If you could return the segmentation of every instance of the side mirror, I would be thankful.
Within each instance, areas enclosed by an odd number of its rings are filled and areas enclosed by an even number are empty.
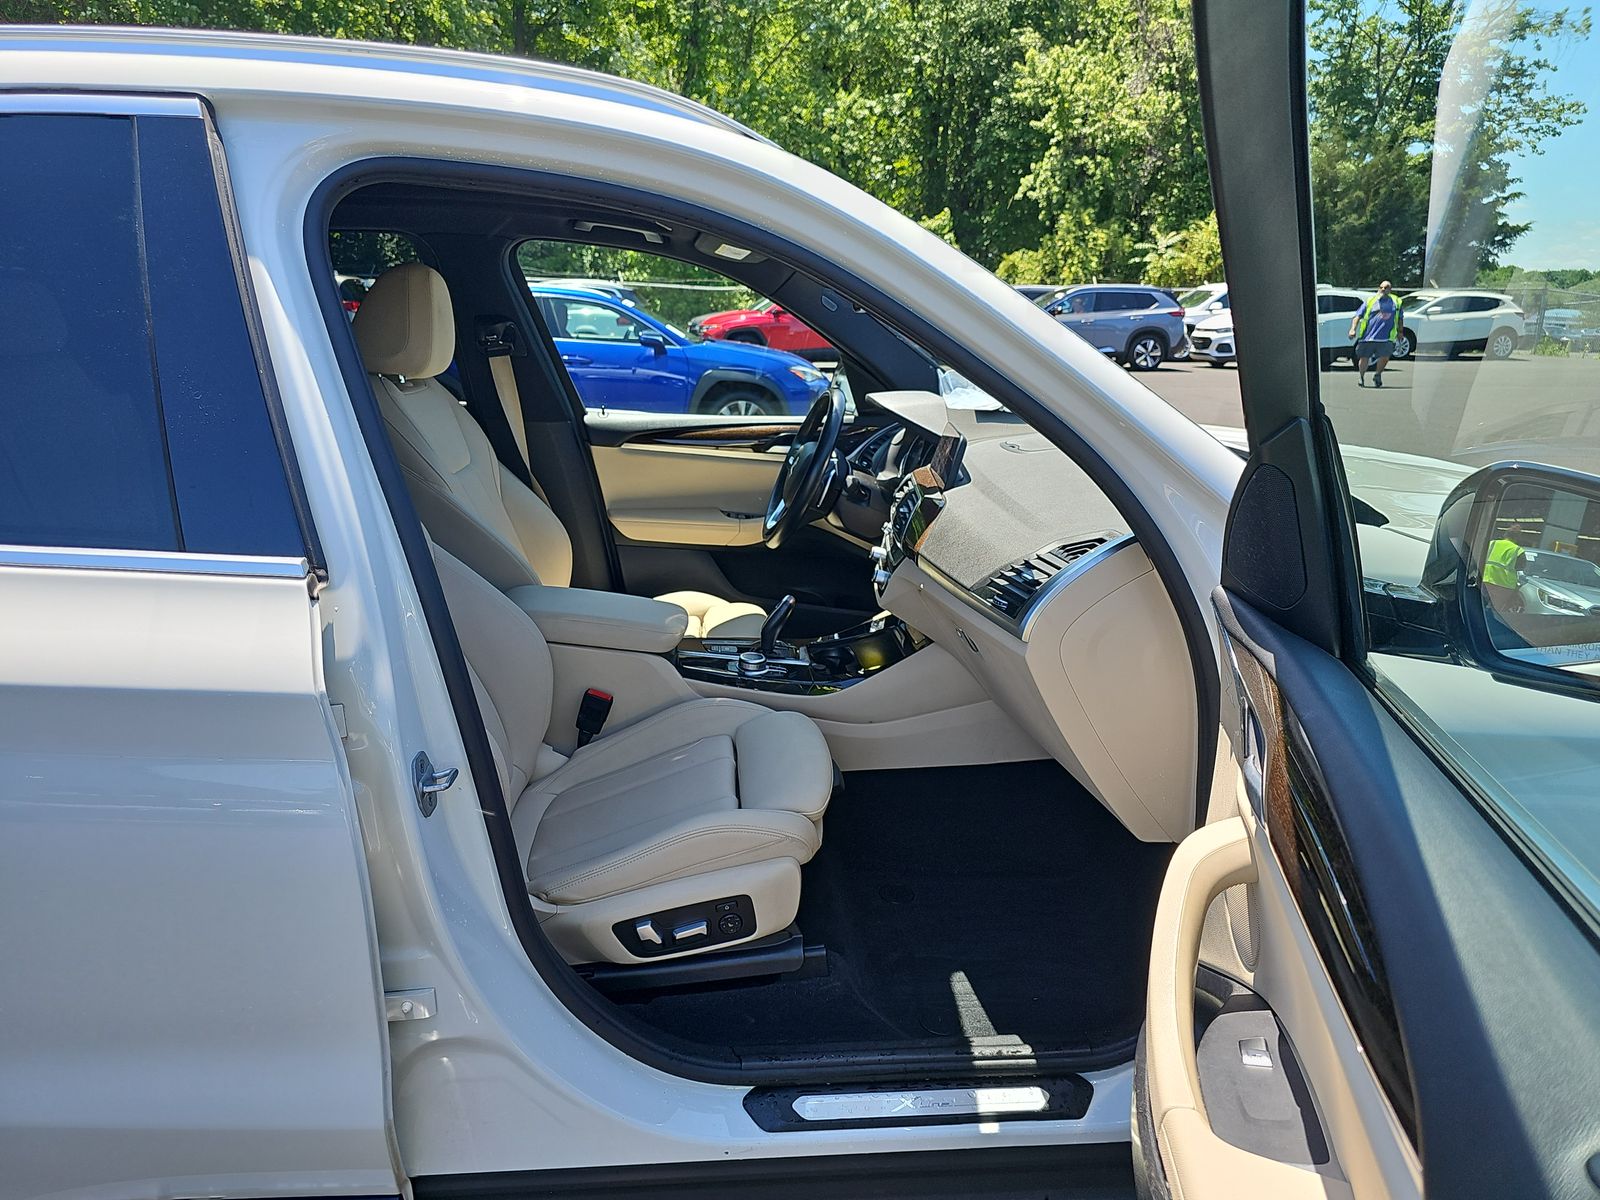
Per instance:
[[[638,337],[638,341],[641,346],[648,348],[656,355],[662,355],[666,353],[668,348],[668,342],[665,336],[659,332],[647,329],[641,331]]]
[[[781,319],[787,315],[786,310],[775,304],[767,309],[768,315],[776,319]]]
[[[1546,465],[1509,462],[1486,467],[1463,480],[1445,501],[1420,583],[1440,601],[1452,648],[1458,656],[1499,674],[1547,688],[1600,695],[1600,530],[1600,478]]]

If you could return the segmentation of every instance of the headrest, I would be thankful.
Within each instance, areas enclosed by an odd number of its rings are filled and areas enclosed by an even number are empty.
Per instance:
[[[352,327],[368,373],[429,380],[445,371],[455,354],[455,328],[448,288],[440,273],[420,263],[407,263],[390,268],[377,278],[361,303]]]
[[[66,322],[57,294],[58,288],[48,286],[33,278],[8,272],[0,272],[0,330],[4,331],[4,352],[9,356],[39,356],[59,353],[67,345]]]

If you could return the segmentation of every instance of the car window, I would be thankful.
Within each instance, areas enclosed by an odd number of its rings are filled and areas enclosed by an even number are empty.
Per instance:
[[[1600,47],[1589,21],[1558,11],[1498,5],[1439,6],[1437,22],[1399,22],[1372,5],[1317,5],[1309,9],[1310,160],[1318,271],[1411,293],[1397,319],[1359,314],[1319,378],[1320,400],[1336,434],[1348,485],[1362,514],[1354,536],[1364,584],[1368,672],[1378,688],[1557,885],[1600,921],[1600,721],[1600,421],[1600,364],[1576,330],[1600,326],[1600,248],[1587,195],[1600,137]],[[1435,320],[1457,313],[1490,320]]]
[[[582,243],[528,240],[517,247],[516,262],[536,298],[537,309],[551,336],[586,344],[587,348],[562,346],[562,364],[586,410],[592,413],[641,412],[668,415],[713,415],[749,421],[794,419],[807,411],[838,368],[839,355],[822,334],[769,300],[718,272],[656,254]],[[640,345],[641,333],[659,333],[664,326],[678,341],[650,349]]]
[[[548,302],[559,323],[556,335],[585,340],[624,342],[634,342],[638,340],[641,324],[638,319],[616,307],[591,301],[553,297]]]
[[[1317,299],[1318,309],[1319,314],[1353,312],[1361,306],[1360,298],[1341,294],[1320,294]]]
[[[0,319],[7,345],[5,398],[0,401],[0,544],[304,556],[306,549],[269,412],[220,199],[208,132],[200,116],[5,115],[0,97],[0,162],[28,164],[28,187],[0,187]]]

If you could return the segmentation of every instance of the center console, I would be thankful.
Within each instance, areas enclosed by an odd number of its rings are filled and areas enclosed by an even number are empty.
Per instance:
[[[802,641],[770,639],[684,639],[673,656],[680,673],[689,679],[759,691],[817,695],[842,690],[909,656],[925,643],[900,620],[888,614],[881,614],[871,620],[838,633]]]

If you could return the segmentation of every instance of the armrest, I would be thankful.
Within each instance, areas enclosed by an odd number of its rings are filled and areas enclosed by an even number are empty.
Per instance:
[[[511,589],[507,595],[533,619],[548,642],[660,654],[674,649],[687,631],[687,614],[681,607],[648,598],[583,589],[527,585]]]

